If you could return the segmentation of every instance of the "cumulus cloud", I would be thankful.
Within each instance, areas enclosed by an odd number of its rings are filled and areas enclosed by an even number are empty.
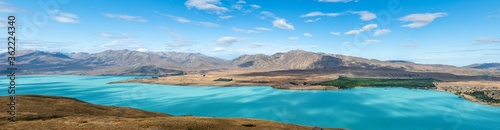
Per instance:
[[[317,11],[313,12],[311,12],[300,16],[303,17],[309,17],[324,16],[328,16],[332,17],[342,15],[339,13],[325,13]]]
[[[286,20],[282,18],[278,19],[277,19],[272,22],[274,27],[275,27],[286,30],[294,30],[294,26],[286,22]]]
[[[437,13],[424,13],[418,14],[418,13],[405,16],[401,18],[398,19],[401,21],[407,22],[411,22],[410,24],[402,25],[401,27],[415,28],[419,28],[423,26],[425,26],[429,24],[437,18],[447,16],[447,13],[439,12]]]
[[[246,40],[246,38],[237,37],[227,36],[226,37],[222,37],[217,40],[216,42],[218,45],[225,46],[229,46],[233,44],[234,43],[241,41]]]
[[[376,24],[369,24],[364,26],[363,26],[360,31],[363,31],[361,32],[366,31],[371,31],[371,30],[376,28],[379,26]]]
[[[303,35],[307,37],[312,37],[313,35],[309,33],[304,33]]]
[[[477,42],[484,43],[500,43],[500,38],[479,38],[474,40]]]
[[[79,23],[79,17],[76,15],[75,14],[62,12],[58,10],[53,10],[48,12],[54,15],[51,18],[52,20],[63,23]]]
[[[147,20],[139,16],[133,16],[125,14],[115,14],[105,13],[103,14],[105,17],[112,18],[116,18],[125,20],[129,21],[138,22],[146,22]]]
[[[351,30],[347,32],[343,33],[346,35],[357,35],[361,33],[361,32],[365,32],[370,31],[378,27],[378,25],[376,24],[368,24],[364,26],[360,29],[358,30]]]
[[[298,40],[300,38],[296,37],[290,37],[287,39],[292,40]]]
[[[318,2],[325,2],[340,3],[355,2],[358,2],[358,0],[318,0]]]
[[[331,32],[329,33],[336,36],[340,36],[340,32]]]
[[[360,15],[360,19],[364,21],[369,21],[377,18],[377,16],[375,14],[368,11],[361,11],[357,12],[354,12],[352,13]]]
[[[380,40],[365,40],[365,42],[363,43],[368,44],[374,44],[379,43],[382,41]]]
[[[343,33],[346,35],[357,35],[361,32],[358,30],[350,30],[350,31]]]
[[[374,36],[378,36],[387,34],[391,32],[391,30],[389,29],[379,29],[375,31]]]
[[[228,9],[224,7],[220,6],[221,4],[220,0],[187,0],[185,3],[186,7],[190,9],[193,8],[195,8],[199,10],[203,10],[212,13],[222,13],[228,11]]]

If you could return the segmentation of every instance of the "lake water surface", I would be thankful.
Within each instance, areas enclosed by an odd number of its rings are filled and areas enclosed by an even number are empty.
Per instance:
[[[21,76],[16,79],[17,86],[16,90],[17,94],[29,94],[50,95],[71,97],[95,104],[132,107],[144,110],[168,113],[174,115],[187,115],[219,117],[236,117],[265,119],[302,125],[340,128],[347,128],[355,130],[372,129],[414,129],[419,130],[423,129],[438,130],[458,129],[469,130],[500,130],[500,107],[487,106],[462,99],[453,94],[432,90],[411,90],[404,88],[360,88],[337,91],[323,91],[319,90],[307,91],[280,90],[269,87],[198,87],[163,85],[138,84],[134,83],[126,84],[105,84],[109,82],[133,78],[124,76],[57,76]],[[0,80],[2,95],[7,95],[8,80],[7,76]],[[46,107],[50,107],[48,103]]]

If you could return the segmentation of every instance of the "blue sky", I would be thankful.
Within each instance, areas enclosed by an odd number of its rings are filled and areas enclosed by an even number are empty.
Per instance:
[[[41,0],[28,1],[0,0],[0,28],[7,28],[7,16],[12,15],[16,16],[18,50],[31,49],[49,51],[74,52],[98,52],[111,49],[125,49],[143,51],[171,51],[201,53],[211,56],[231,59],[243,54],[270,54],[298,49],[309,51],[348,55],[381,60],[404,60],[429,64],[447,64],[461,66],[475,63],[500,62],[500,1],[496,0],[441,0],[437,1],[425,0],[270,0],[151,0],[144,1],[126,0]],[[6,33],[1,33],[0,37],[7,37]]]

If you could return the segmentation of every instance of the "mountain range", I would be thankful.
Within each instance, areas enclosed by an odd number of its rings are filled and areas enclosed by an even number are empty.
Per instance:
[[[419,64],[411,62],[398,60],[386,61],[334,54],[318,53],[300,50],[296,50],[270,55],[259,54],[251,55],[242,55],[231,60],[227,60],[208,56],[198,53],[168,52],[143,52],[127,50],[108,50],[97,53],[83,53],[85,52],[76,53],[48,52],[36,50],[23,50],[16,53],[16,66],[21,74],[70,74],[93,75],[155,75],[172,74],[190,72],[200,72],[213,70],[236,69],[280,70],[329,70],[348,67],[366,69],[388,69],[415,72],[434,72],[449,73],[461,75],[482,74],[500,75],[499,67],[500,63],[476,64],[464,67],[459,67],[448,65],[432,64]],[[0,66],[7,67],[7,60],[1,60]],[[2,53],[0,56],[7,57],[7,53]],[[4,69],[1,73],[7,73]]]

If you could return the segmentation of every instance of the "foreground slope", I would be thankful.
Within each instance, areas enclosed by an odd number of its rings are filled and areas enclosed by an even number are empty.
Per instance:
[[[5,119],[0,121],[0,127],[3,129],[31,129],[35,128],[40,129],[180,129],[184,130],[189,129],[196,130],[215,129],[213,130],[234,129],[247,129],[272,130],[276,129],[297,130],[311,130],[311,127],[295,125],[263,120],[235,118],[218,118],[202,117],[186,116],[180,117],[161,113],[149,112],[136,109],[120,107],[94,105],[76,99],[70,98],[50,96],[24,95],[17,95],[16,100],[17,122],[11,122],[7,120],[8,116],[6,112],[0,113],[0,118]],[[10,102],[8,96],[0,96],[0,102],[5,103]]]

